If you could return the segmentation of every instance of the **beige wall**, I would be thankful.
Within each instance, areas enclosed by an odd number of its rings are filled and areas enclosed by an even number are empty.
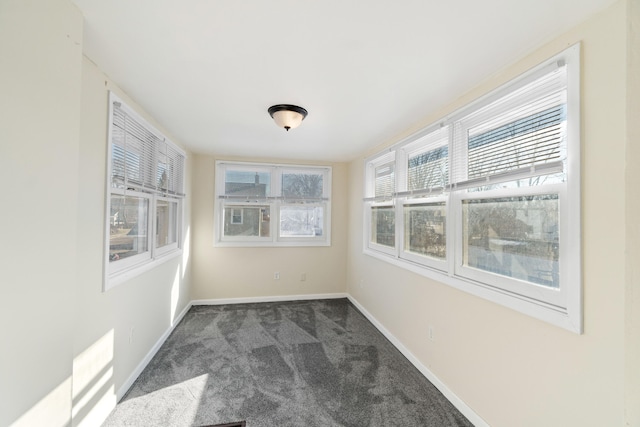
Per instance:
[[[328,164],[333,167],[332,184],[332,243],[330,247],[222,248],[213,246],[214,226],[215,157],[206,155],[196,155],[194,161],[193,178],[193,299],[207,299],[288,296],[293,295],[339,293],[345,292],[346,264],[347,206],[347,164]],[[309,162],[270,160],[277,163],[313,164]],[[270,161],[263,159],[244,158],[234,160],[253,161]],[[274,280],[273,275],[277,270],[280,274],[280,280]],[[302,273],[306,273],[306,281],[299,280]]]
[[[183,257],[173,259],[107,292],[102,292],[107,136],[107,90],[112,89],[141,114],[146,114],[82,55],[82,16],[69,0],[2,0],[0,7],[0,179],[5,185],[0,214],[3,226],[0,265],[3,274],[0,289],[0,318],[3,324],[0,357],[0,426],[41,426],[100,425],[115,404],[116,392],[123,387],[147,354],[190,301],[189,239]],[[185,213],[187,229],[190,216],[190,201],[187,197]],[[134,333],[131,344],[128,338],[133,327]],[[188,174],[187,194],[190,190],[190,178]]]
[[[582,115],[584,295],[584,335],[575,334],[364,255],[362,251],[362,196],[363,158],[351,162],[349,172],[350,185],[348,291],[461,399],[492,426],[611,426],[624,424],[625,296],[625,150],[627,146],[626,124],[627,30],[626,1],[622,1],[594,18],[500,72],[481,86],[424,121],[422,125],[429,124],[577,42],[582,41]],[[426,338],[429,325],[433,326],[436,338],[431,342]],[[636,361],[629,363],[629,368],[638,366]]]
[[[628,36],[627,47],[627,95],[626,188],[626,230],[627,240],[626,263],[628,274],[626,280],[626,327],[625,341],[626,345],[625,360],[625,398],[626,420],[628,426],[640,426],[640,265],[638,261],[640,257],[640,169],[638,165],[640,161],[640,0],[628,0],[628,13],[629,19],[627,27]]]
[[[76,240],[79,129],[82,25],[82,15],[66,0],[2,0],[0,6],[0,177],[3,188],[0,216],[2,226],[0,252],[0,321],[2,325],[0,359],[0,425],[5,426],[19,420],[16,425],[36,425],[63,426],[70,421],[74,290],[76,282],[77,255]]]

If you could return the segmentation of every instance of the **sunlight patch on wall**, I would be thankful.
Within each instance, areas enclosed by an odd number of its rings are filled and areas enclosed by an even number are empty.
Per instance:
[[[69,414],[71,410],[69,397],[71,393],[71,377],[66,379],[46,396],[33,406],[18,419],[12,423],[10,427],[29,427],[38,426],[61,427],[66,427],[70,425]]]
[[[183,245],[182,268],[182,279],[184,280],[189,263],[190,253],[190,227],[187,228]]]
[[[114,332],[113,328],[75,358],[73,364],[73,398],[72,417],[74,426],[93,426],[101,424],[116,405],[116,397],[113,379]]]
[[[170,323],[173,327],[175,320],[176,312],[178,307],[180,292],[180,286],[181,282],[180,275],[180,265],[176,269],[176,273],[174,279],[171,291],[171,304]]]

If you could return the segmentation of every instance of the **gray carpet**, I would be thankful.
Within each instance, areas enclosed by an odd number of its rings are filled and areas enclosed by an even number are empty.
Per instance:
[[[346,299],[192,307],[107,420],[103,426],[201,426],[246,421],[246,427],[306,427],[469,426],[473,425]]]

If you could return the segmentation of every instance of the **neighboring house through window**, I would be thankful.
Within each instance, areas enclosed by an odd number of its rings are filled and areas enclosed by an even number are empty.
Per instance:
[[[330,246],[331,184],[331,168],[322,166],[307,166],[217,161],[216,166],[216,245],[224,246]]]

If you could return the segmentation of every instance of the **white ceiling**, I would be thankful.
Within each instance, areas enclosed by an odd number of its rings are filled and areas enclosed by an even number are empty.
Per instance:
[[[188,0],[73,0],[85,16],[84,52],[119,86],[181,142],[195,152],[232,156],[347,161],[382,143],[390,140],[499,70],[608,5],[615,0]],[[282,103],[299,105],[310,111],[302,126],[287,133],[276,126],[266,111],[269,106]]]

